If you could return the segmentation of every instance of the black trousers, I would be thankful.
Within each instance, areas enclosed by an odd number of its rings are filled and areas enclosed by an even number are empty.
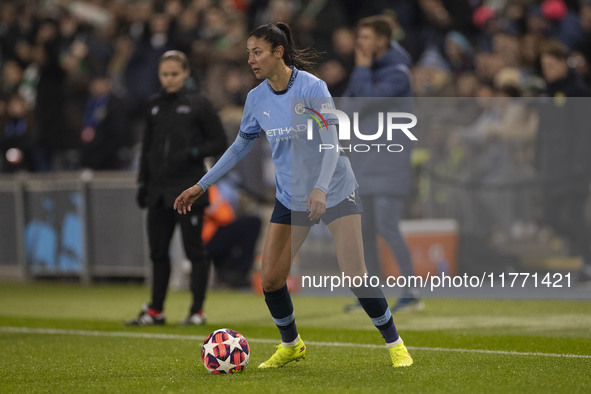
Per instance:
[[[210,261],[206,254],[201,237],[203,216],[203,209],[195,209],[185,215],[180,215],[171,208],[157,207],[149,207],[147,220],[150,255],[153,266],[152,300],[150,307],[159,311],[163,311],[171,269],[169,249],[174,230],[178,223],[180,226],[185,254],[192,264],[192,270],[190,280],[190,287],[193,297],[193,301],[190,311],[191,315],[202,309],[208,281]]]

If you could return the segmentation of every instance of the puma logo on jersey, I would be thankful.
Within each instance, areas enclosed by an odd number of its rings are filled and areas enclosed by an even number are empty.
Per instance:
[[[269,120],[270,118],[270,114],[271,110],[269,109],[267,112],[263,111],[263,114],[268,116]]]
[[[356,204],[355,191],[354,191],[345,199],[352,202],[355,204]]]

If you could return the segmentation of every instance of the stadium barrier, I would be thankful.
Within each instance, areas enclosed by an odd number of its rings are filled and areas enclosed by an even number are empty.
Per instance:
[[[144,278],[150,275],[143,212],[135,205],[135,172],[99,172],[83,171],[38,174],[20,174],[0,177],[0,216],[2,220],[0,228],[0,276],[19,279],[26,279],[38,277],[76,277],[86,284],[99,277],[135,277]]]

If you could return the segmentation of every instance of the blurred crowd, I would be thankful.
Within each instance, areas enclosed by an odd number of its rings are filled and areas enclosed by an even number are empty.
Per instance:
[[[342,95],[354,65],[355,25],[360,18],[381,13],[390,17],[395,39],[411,54],[414,65],[411,70],[414,94],[420,97],[537,96],[549,90],[540,65],[540,53],[548,42],[559,43],[566,52],[569,67],[588,88],[591,80],[591,0],[301,0],[297,1],[277,0],[3,0],[0,6],[0,171],[7,172],[26,170],[34,172],[88,168],[100,170],[133,168],[141,137],[146,100],[159,88],[157,69],[159,56],[169,49],[180,49],[188,55],[192,67],[191,87],[199,90],[215,104],[230,135],[234,135],[238,127],[246,94],[257,83],[246,62],[245,42],[250,29],[265,23],[282,21],[291,24],[299,46],[316,48],[320,55],[315,73],[326,82],[334,96]]]

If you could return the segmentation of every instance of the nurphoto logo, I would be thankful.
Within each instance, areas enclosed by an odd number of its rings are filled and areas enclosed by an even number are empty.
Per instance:
[[[374,141],[374,143],[366,143],[342,145],[343,141],[350,141],[352,137],[351,128],[351,122],[348,115],[344,112],[336,109],[326,108],[323,107],[320,111],[315,111],[310,108],[305,107],[299,109],[303,113],[306,109],[314,113],[309,115],[314,118],[307,121],[307,139],[312,141],[313,137],[313,119],[315,120],[321,129],[328,126],[322,114],[334,114],[338,120],[338,138],[341,144],[319,144],[319,151],[330,150],[336,149],[340,151],[368,152],[372,150],[378,151],[382,150],[390,152],[401,152],[404,148],[401,144],[375,143],[378,141],[384,141],[384,132],[385,134],[385,141],[392,141],[395,132],[402,132],[412,141],[418,141],[417,137],[409,130],[417,125],[417,118],[414,114],[406,112],[378,112],[378,127],[377,131],[367,134],[363,133],[360,129],[359,124],[359,112],[353,112],[353,134],[358,140],[365,141]]]

